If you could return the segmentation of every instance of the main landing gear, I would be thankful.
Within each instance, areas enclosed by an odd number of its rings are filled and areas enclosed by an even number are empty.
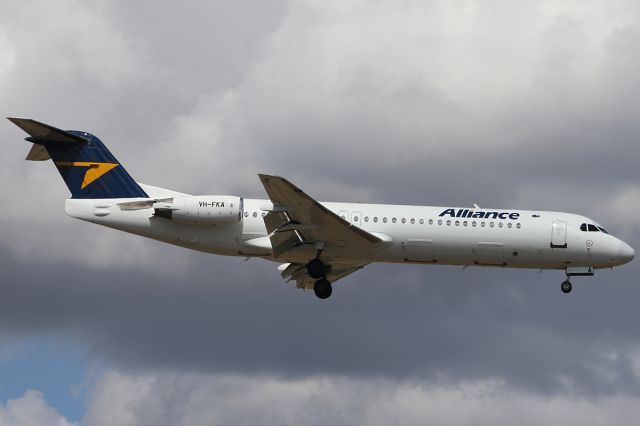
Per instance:
[[[317,280],[314,286],[314,292],[317,297],[321,299],[325,299],[329,298],[332,293],[332,286],[330,282],[324,278],[320,278],[322,279]]]
[[[326,299],[330,297],[332,293],[332,287],[330,282],[326,278],[326,274],[327,268],[323,261],[316,257],[310,261],[307,265],[307,272],[310,277],[317,280],[314,285],[314,292],[317,297],[321,299]]]
[[[319,279],[325,277],[326,268],[324,263],[318,258],[313,258],[307,265],[307,271],[308,275],[315,279]]]

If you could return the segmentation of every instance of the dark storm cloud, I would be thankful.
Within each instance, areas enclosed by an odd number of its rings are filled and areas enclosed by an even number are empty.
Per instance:
[[[68,333],[89,345],[91,356],[111,362],[125,370],[149,371],[173,369],[190,371],[275,374],[289,378],[322,375],[342,375],[356,378],[381,377],[393,380],[481,380],[502,378],[512,387],[555,393],[570,390],[586,394],[621,391],[636,393],[640,389],[633,368],[633,347],[639,336],[634,323],[634,304],[639,292],[620,272],[601,272],[597,282],[581,281],[570,299],[558,293],[559,274],[510,271],[464,270],[442,267],[429,268],[390,266],[373,266],[338,285],[335,298],[324,304],[280,282],[272,264],[255,260],[244,266],[239,259],[219,259],[197,254],[192,269],[182,276],[167,277],[134,268],[117,268],[99,273],[83,266],[45,263],[30,265],[4,254],[2,269],[9,279],[3,281],[0,320],[5,328],[17,333]]]
[[[234,192],[263,197],[255,172],[284,174],[318,199],[418,204],[508,205],[516,199],[521,207],[593,212],[609,228],[629,229],[622,237],[637,248],[640,241],[634,215],[617,215],[602,208],[624,187],[637,188],[638,128],[638,79],[633,76],[640,60],[634,14],[616,12],[620,23],[587,25],[590,10],[567,17],[532,6],[495,7],[496,15],[475,8],[379,2],[375,5],[269,4],[196,4],[189,7],[111,2],[108,7],[68,1],[49,17],[38,3],[9,2],[0,34],[0,48],[13,58],[2,69],[3,110],[94,132],[103,139],[138,180],[185,191]],[[464,381],[499,378],[512,387],[543,392],[569,391],[588,394],[638,393],[637,359],[640,341],[637,329],[635,264],[578,281],[570,298],[559,293],[560,273],[382,265],[371,266],[338,284],[334,297],[325,304],[282,283],[273,263],[200,255],[72,221],[61,212],[64,186],[49,165],[22,163],[27,148],[21,134],[8,123],[0,128],[5,150],[2,160],[3,199],[12,200],[2,224],[0,323],[8,333],[72,335],[89,347],[91,356],[128,371],[155,370],[275,374],[286,377],[337,375],[367,379]],[[44,24],[37,30],[27,24],[36,14]],[[85,23],[73,31],[66,29],[69,19]]]

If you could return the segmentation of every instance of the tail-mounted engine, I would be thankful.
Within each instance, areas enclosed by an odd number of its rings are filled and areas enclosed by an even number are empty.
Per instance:
[[[201,224],[209,224],[213,225],[237,223],[242,219],[243,209],[243,198],[235,196],[198,196],[176,197],[171,200],[153,203],[154,212],[154,216],[165,218],[175,222]]]

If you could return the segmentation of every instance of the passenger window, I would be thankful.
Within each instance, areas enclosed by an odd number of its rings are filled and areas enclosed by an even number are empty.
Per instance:
[[[586,223],[582,223],[580,226],[580,230],[583,231],[587,231],[587,227]]]
[[[262,214],[262,217],[265,217],[267,213],[266,212],[262,212],[261,216]]]
[[[458,220],[455,221],[455,226],[459,226],[460,225],[460,221]]]
[[[429,219],[428,224],[431,225],[433,224],[433,219]]]
[[[521,224],[519,223],[517,223],[516,226],[516,228],[520,229],[521,228]]]
[[[476,221],[472,221],[472,227],[476,227],[477,223]]]
[[[253,217],[256,218],[257,216],[257,212],[253,212]]]
[[[503,227],[503,223],[501,222],[499,222],[498,225],[501,229]]]
[[[357,222],[358,220],[358,216],[354,216],[353,219],[354,222]]]
[[[393,219],[392,217],[392,222],[395,223],[396,223],[397,219],[394,217]]]
[[[385,217],[383,217],[382,221],[384,222],[382,223],[387,223],[387,218]]]
[[[490,227],[494,227],[494,222],[490,222],[489,225]]]
[[[447,226],[450,226],[451,224],[451,220],[447,220],[446,222]]]
[[[367,216],[365,216],[364,219],[365,222],[369,222],[369,217]]]
[[[442,220],[438,220],[437,224],[438,222],[438,225],[442,225],[443,221],[442,223]]]
[[[468,224],[468,222],[467,221],[463,221],[463,226],[465,226],[465,228]]]
[[[424,224],[424,219],[420,219],[419,222],[420,224]]]
[[[374,217],[373,220],[373,222],[378,222],[378,218],[376,217]]]
[[[485,221],[481,222],[480,226],[481,224],[481,227],[485,227],[485,222],[483,222]]]
[[[591,232],[597,232],[599,231],[597,227],[596,226],[592,224],[588,224],[588,231]]]
[[[248,217],[249,216],[249,212],[245,212],[244,215],[244,217]]]
[[[413,218],[411,218],[410,222],[411,224],[415,224],[415,219]]]
[[[510,221],[507,225],[508,228],[512,228],[512,224]]]
[[[407,221],[406,220],[405,218],[402,218],[401,221],[403,224]]]

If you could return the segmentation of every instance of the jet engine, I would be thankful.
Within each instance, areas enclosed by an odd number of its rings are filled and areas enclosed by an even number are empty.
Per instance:
[[[165,218],[175,222],[199,224],[219,225],[237,223],[242,219],[243,209],[243,198],[235,196],[225,196],[208,195],[204,196],[198,196],[176,197],[171,200],[153,203],[154,215]]]

